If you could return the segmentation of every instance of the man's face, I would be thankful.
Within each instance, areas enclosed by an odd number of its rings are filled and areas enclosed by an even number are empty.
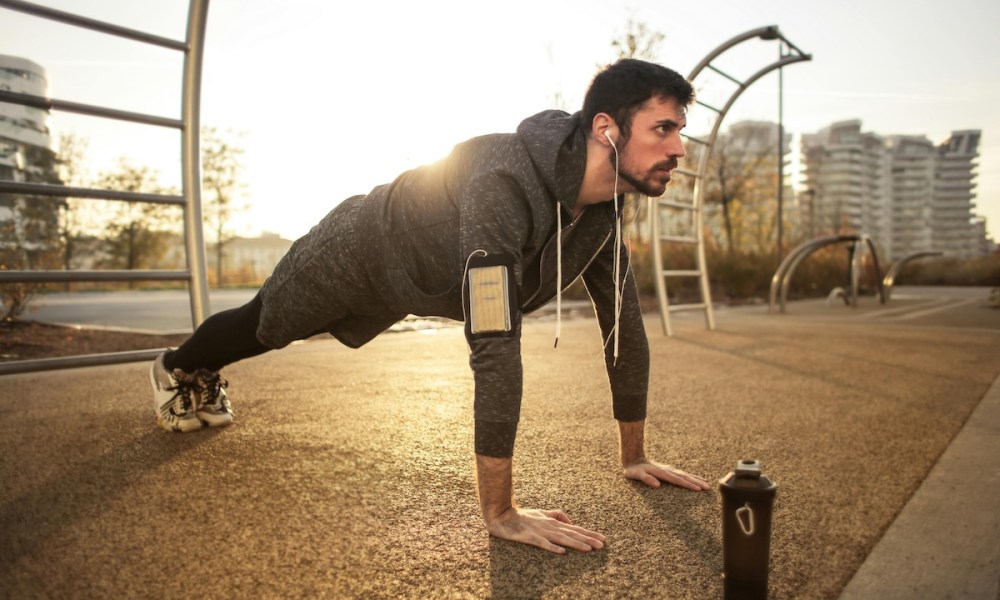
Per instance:
[[[678,165],[678,159],[686,155],[680,132],[686,125],[686,109],[675,100],[655,97],[645,102],[637,111],[632,120],[630,138],[618,149],[619,177],[634,189],[626,191],[636,191],[651,197],[659,197],[664,193],[673,171]],[[615,157],[613,152],[610,158],[614,167]]]

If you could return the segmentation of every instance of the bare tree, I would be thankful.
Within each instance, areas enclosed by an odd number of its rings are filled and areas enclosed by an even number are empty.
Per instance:
[[[705,205],[716,204],[722,217],[722,227],[727,252],[732,254],[742,242],[751,245],[756,249],[766,241],[774,227],[774,218],[765,214],[773,202],[775,179],[775,142],[768,136],[772,131],[766,126],[745,126],[731,129],[729,133],[718,137],[708,165],[705,194]]]
[[[734,232],[734,203],[741,202],[740,209],[745,208],[750,202],[759,201],[757,197],[766,179],[773,177],[768,168],[774,164],[774,145],[769,143],[759,144],[759,139],[747,134],[732,133],[719,137],[713,154],[709,161],[705,200],[706,204],[719,204],[722,217],[727,252],[732,253],[736,246]],[[739,226],[746,225],[746,210],[741,210]]]
[[[620,38],[611,40],[611,48],[615,51],[617,59],[632,58],[646,60],[654,60],[659,52],[659,46],[665,39],[665,34],[648,28],[645,22],[635,20],[635,16],[630,16],[627,21],[625,31]],[[624,222],[636,224],[631,233],[633,236],[637,234],[637,230],[647,219],[643,195],[638,193],[628,193],[626,197]]]
[[[620,39],[612,40],[611,45],[616,52],[618,58],[634,58],[646,60],[652,60],[657,56],[660,44],[665,40],[665,34],[657,31],[650,30],[644,22],[636,21],[633,16],[628,18],[626,25],[626,30]]]
[[[243,166],[240,160],[245,151],[237,142],[243,135],[230,132],[222,135],[215,127],[207,127],[202,132],[203,191],[205,197],[204,218],[215,237],[216,271],[217,286],[223,283],[225,245],[235,237],[230,228],[230,221],[235,212],[242,210],[246,207],[235,203],[237,199],[247,187],[240,180],[243,170]]]
[[[85,187],[84,161],[89,145],[89,141],[70,132],[59,137],[56,153],[59,177],[65,185]],[[63,208],[60,220],[59,231],[63,250],[62,265],[65,270],[71,270],[80,240],[84,237],[83,224],[88,207],[81,200],[68,198]],[[66,283],[67,290],[71,283]]]

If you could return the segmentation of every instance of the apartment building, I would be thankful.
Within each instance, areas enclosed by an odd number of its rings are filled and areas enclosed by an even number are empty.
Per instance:
[[[55,163],[49,126],[50,116],[48,110],[0,101],[0,180],[23,182],[51,182],[55,176]],[[25,268],[38,268],[55,260],[58,231],[58,212],[62,201],[57,199],[29,199],[17,194],[2,194],[0,198],[0,249],[11,255],[4,259]],[[0,54],[0,91],[43,96],[47,95],[48,85],[44,69],[28,59]]]
[[[262,281],[271,274],[275,266],[291,247],[292,241],[282,238],[279,234],[271,232],[263,232],[257,237],[237,237],[224,244],[224,266],[226,271],[231,274],[230,278],[235,278],[242,282],[251,282]],[[210,266],[214,270],[216,257],[215,253],[211,251],[209,260]]]
[[[892,135],[887,139],[886,146],[891,166],[892,196],[889,201],[892,226],[890,234],[884,242],[888,255],[893,258],[901,258],[916,252],[943,250],[934,248],[933,237],[932,205],[934,194],[935,164],[935,149],[931,141],[923,136]]]
[[[51,149],[52,145],[49,129],[50,114],[47,110],[0,101],[0,179],[13,180],[15,172],[23,171],[26,167],[23,161],[29,147]],[[46,97],[48,85],[43,67],[27,59],[6,55],[0,55],[0,91],[5,91]]]
[[[803,184],[804,190],[800,197],[803,230],[808,232],[808,237],[863,232],[885,245],[891,236],[890,215],[888,211],[890,192],[890,165],[885,151],[883,138],[874,133],[862,132],[860,120],[850,120],[833,124],[817,133],[802,135]]]
[[[968,258],[985,254],[991,246],[985,235],[985,223],[977,227],[974,214],[975,182],[980,130],[955,131],[941,144],[935,145],[926,136],[902,135],[883,136],[862,131],[860,119],[835,123],[815,134],[803,135],[804,189],[800,196],[810,237],[838,234],[866,233],[879,245],[889,260],[899,259],[916,252],[939,251],[953,257]]]
[[[975,225],[975,169],[981,135],[980,130],[963,130],[954,132],[936,148],[936,165],[933,196],[931,205],[932,233],[932,245],[937,249],[960,256],[970,257],[981,253],[978,249],[980,242]]]

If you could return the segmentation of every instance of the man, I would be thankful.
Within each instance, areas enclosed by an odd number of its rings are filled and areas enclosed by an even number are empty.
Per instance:
[[[674,71],[643,61],[625,59],[597,74],[587,94],[581,114],[547,111],[523,120],[516,133],[484,136],[461,143],[445,160],[401,174],[394,182],[343,202],[291,248],[250,304],[209,317],[183,345],[158,357],[151,369],[156,419],[165,430],[186,431],[231,423],[232,411],[219,370],[224,366],[326,330],[350,347],[359,347],[408,314],[442,316],[465,321],[475,385],[475,445],[478,489],[483,518],[490,534],[564,554],[567,548],[586,551],[603,547],[605,536],[573,524],[563,512],[523,509],[515,505],[512,484],[512,458],[522,392],[520,345],[521,315],[543,306],[581,275],[593,302],[603,337],[614,415],[618,423],[624,476],[654,487],[666,482],[693,490],[709,490],[706,480],[645,458],[644,441],[649,355],[635,284],[621,236],[621,205],[624,191],[661,196],[684,149],[680,135],[693,94],[691,84]]]

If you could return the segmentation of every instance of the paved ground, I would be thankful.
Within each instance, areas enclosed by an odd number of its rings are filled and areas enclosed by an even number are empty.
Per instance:
[[[3,377],[0,385],[0,596],[15,598],[208,597],[440,598],[721,598],[720,497],[674,489],[648,490],[621,479],[616,464],[616,438],[593,319],[565,321],[558,351],[552,349],[553,323],[540,318],[524,326],[525,396],[514,470],[522,505],[562,509],[580,523],[608,535],[606,550],[562,557],[489,538],[480,523],[472,480],[471,379],[460,329],[385,335],[356,352],[329,341],[312,341],[228,368],[238,421],[227,430],[173,436],[152,428],[144,364],[133,364]],[[985,293],[971,302],[897,293],[887,308],[870,302],[855,310],[817,302],[791,303],[787,315],[767,315],[766,306],[717,312],[718,331],[706,332],[695,314],[676,319],[674,338],[661,338],[657,316],[647,318],[653,363],[648,436],[649,455],[719,480],[742,458],[756,458],[779,486],[772,543],[771,595],[775,598],[996,598],[1000,578],[1000,516],[995,499],[1000,360],[1000,311],[986,307]]]
[[[189,293],[185,290],[139,290],[107,292],[97,291],[46,294],[33,300],[25,318],[46,323],[94,328],[117,329],[158,334],[181,333],[190,333],[192,329]],[[253,297],[257,290],[240,288],[236,289],[214,289],[210,291],[210,307],[213,313],[243,305]]]

